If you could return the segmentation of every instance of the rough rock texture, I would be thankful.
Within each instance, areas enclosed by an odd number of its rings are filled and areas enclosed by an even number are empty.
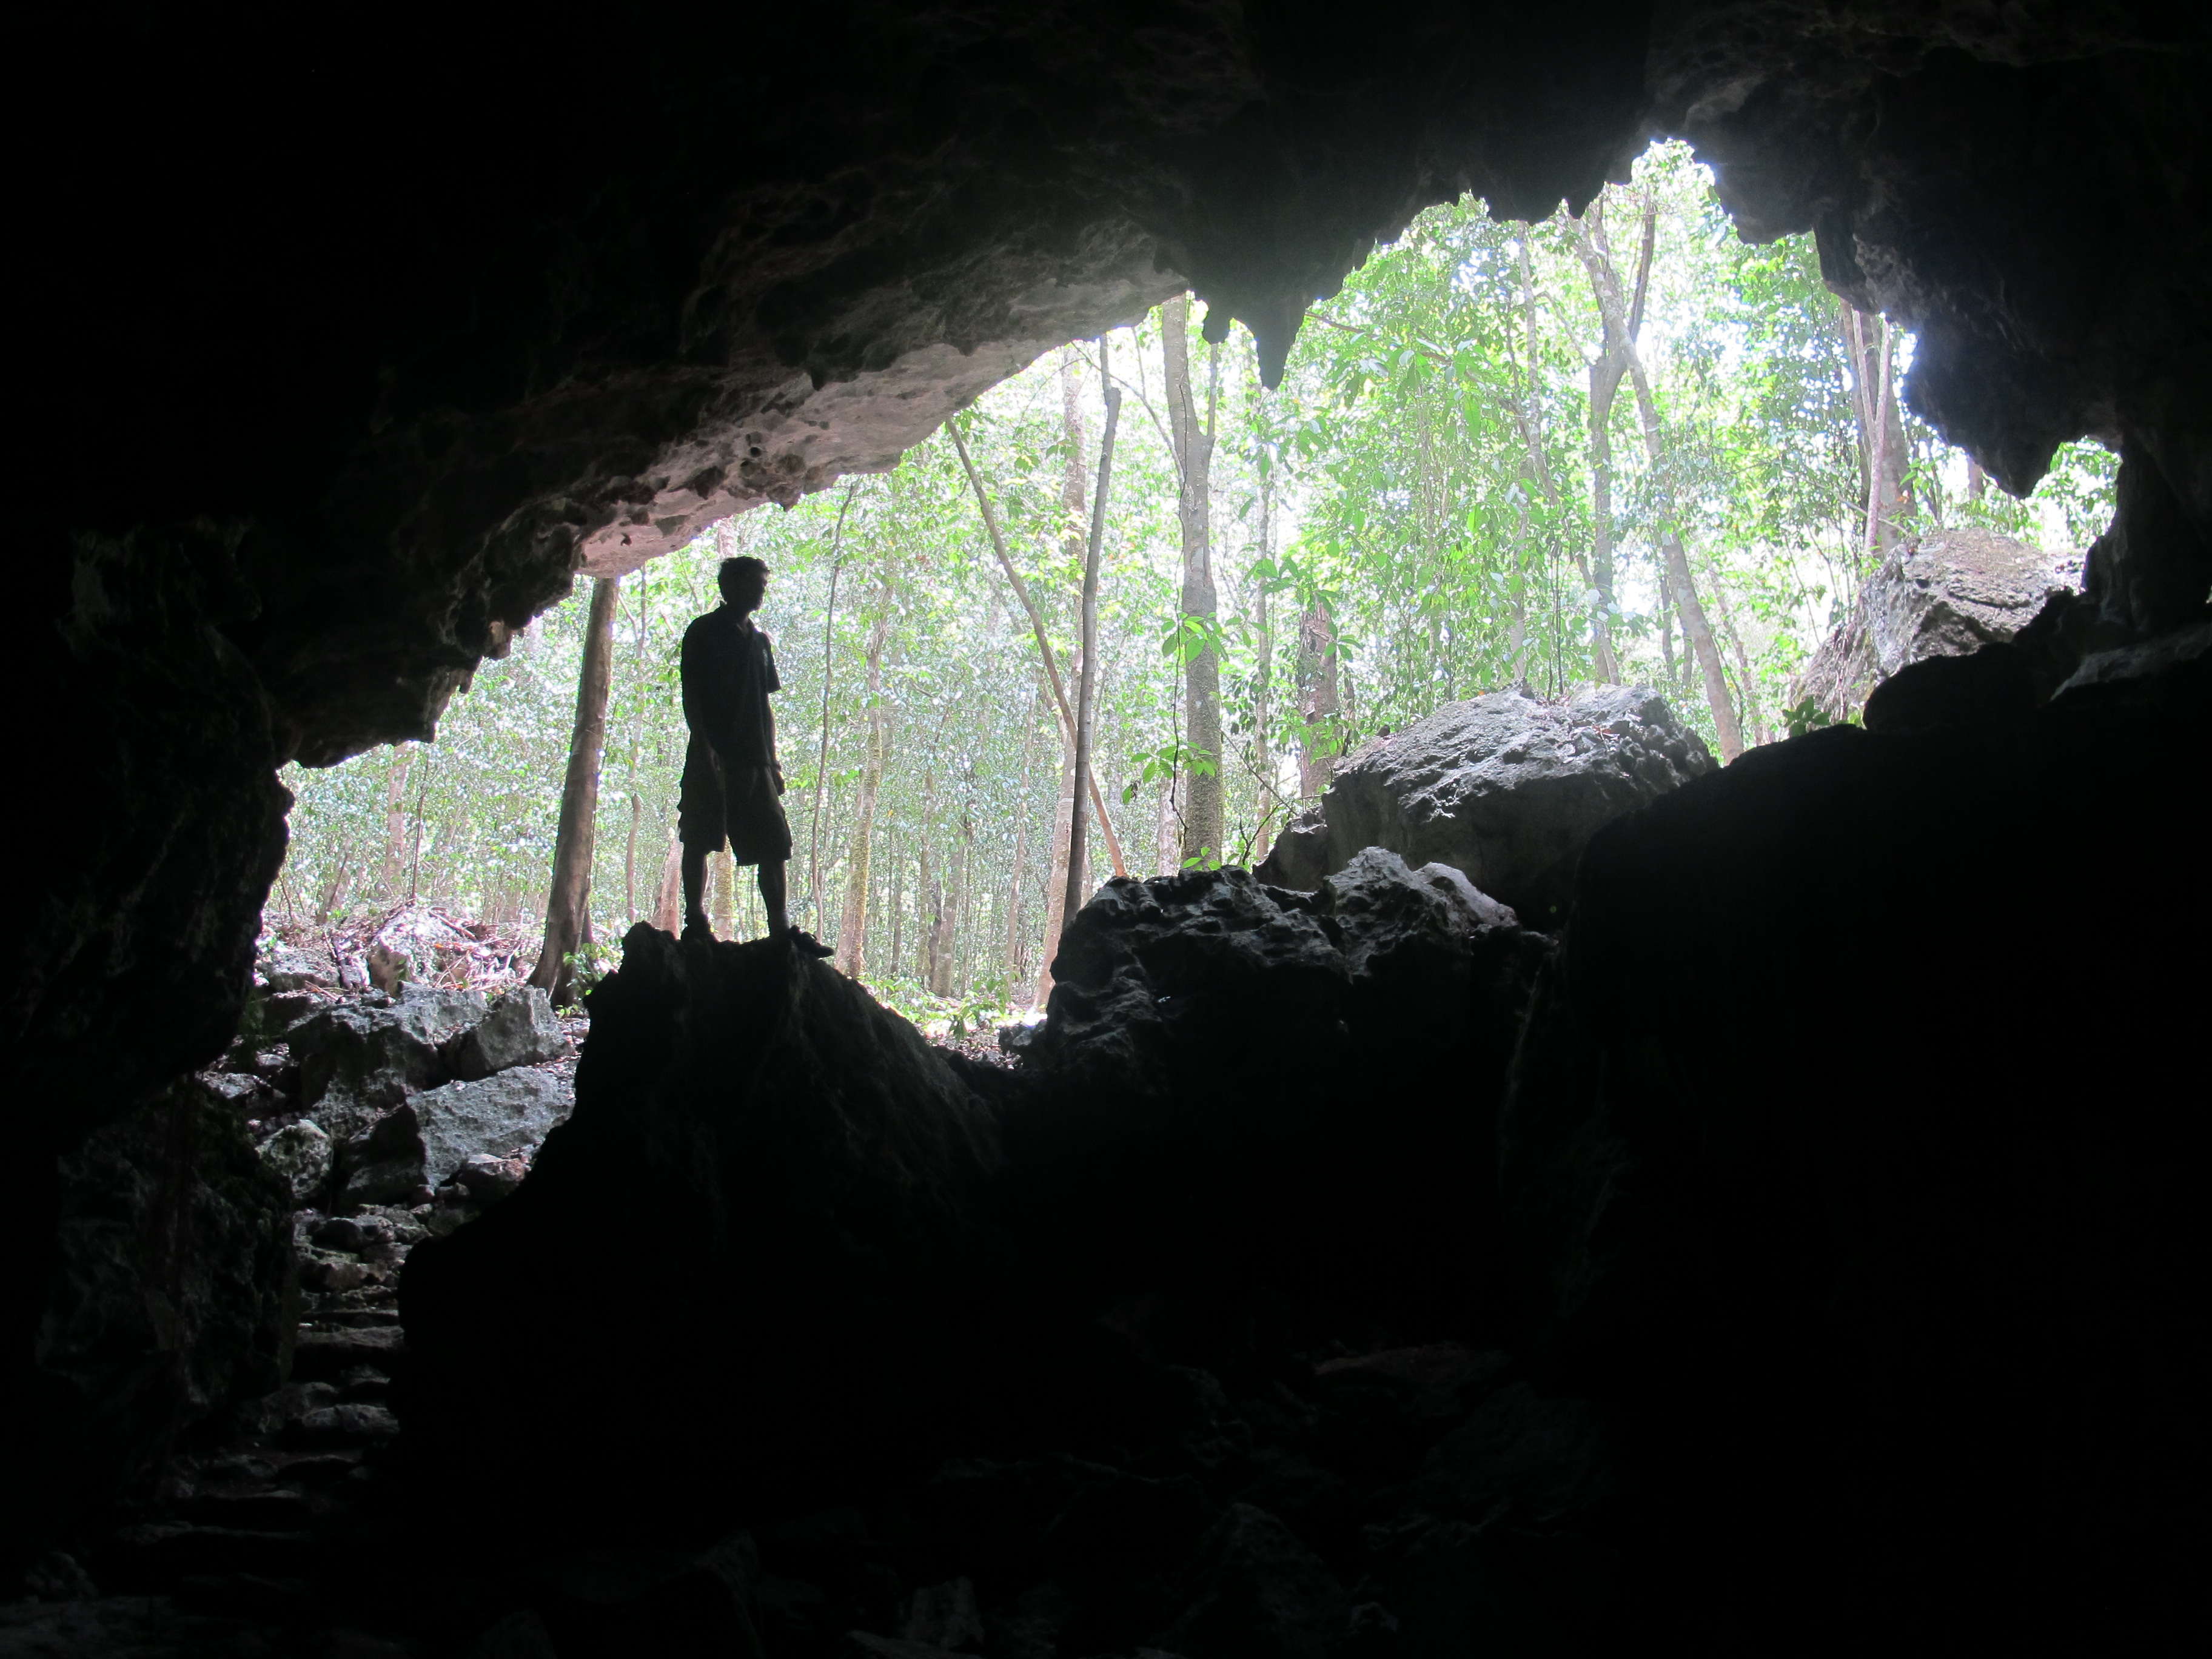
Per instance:
[[[69,11],[44,61],[100,64],[106,116],[54,152],[27,207],[53,249],[109,246],[125,179],[131,233],[160,262],[68,256],[33,262],[38,337],[63,343],[38,423],[54,453],[23,472],[27,684],[38,691],[18,768],[54,791],[34,895],[8,919],[4,1097],[42,1146],[66,1146],[222,1051],[245,994],[253,918],[283,848],[275,766],[427,732],[446,700],[583,565],[610,570],[732,504],[781,498],[889,458],[1007,366],[1133,313],[1184,280],[1279,358],[1299,310],[1420,206],[1471,187],[1513,215],[1584,196],[1652,130],[1693,138],[1747,232],[1816,228],[1832,278],[1921,332],[1909,396],[2014,489],[2030,484],[2057,441],[2094,429],[2122,450],[2119,521],[2092,552],[2070,647],[2078,657],[2199,622],[2212,569],[2212,428],[2203,416],[2211,137],[2202,11],[2132,0],[2067,7],[1725,0],[1540,9],[1416,0],[1362,29],[1317,27],[1305,9],[1259,0],[1128,16],[1092,3],[961,0],[921,9],[862,3],[635,21],[605,40],[504,20],[373,31],[312,67],[272,61],[258,21]],[[0,1335],[20,1346],[36,1293],[0,1286]],[[646,62],[683,64],[684,96],[639,90]],[[2100,236],[2052,203],[2094,204]],[[10,1186],[0,1214],[40,1211]],[[517,95],[484,96],[485,64]]]
[[[2207,1309],[2196,1285],[2203,1208],[2192,1183],[2209,1152],[2192,1042],[2212,981],[2192,941],[2212,922],[2201,834],[2212,799],[2212,663],[2202,658],[2165,676],[2071,690],[2034,712],[1899,734],[1839,727],[1768,748],[1600,833],[1585,855],[1574,922],[1536,1000],[1502,1131],[1505,1219],[1553,1383],[1612,1401],[1624,1413],[1634,1483],[1672,1498],[1635,1542],[1638,1620],[1707,1629],[1710,1646],[1755,1650],[1794,1627],[1806,1650],[1859,1650],[1899,1620],[1976,1644],[2151,1646],[2201,1618],[2185,1588],[2207,1466]],[[2063,880],[2068,923],[2034,899]],[[2079,990],[2085,951],[2096,961],[2094,993]],[[1726,1560],[1730,1591],[1717,1592],[1708,1564]],[[1936,659],[1891,683],[1967,660]]]
[[[528,1436],[546,1450],[486,1498],[528,1538],[560,1527],[722,1526],[803,1496],[814,1504],[944,1451],[1081,1449],[1164,1431],[1216,1464],[1237,1455],[1220,1383],[1262,1391],[1289,1370],[1292,1344],[1332,1329],[1465,1333],[1498,1314],[1486,1168],[1491,1115],[1542,944],[1448,870],[1414,873],[1378,850],[1314,896],[1271,894],[1240,871],[1109,886],[1063,941],[1052,1017],[1016,1073],[951,1062],[838,974],[769,944],[683,947],[643,927],[626,939],[623,968],[594,992],[574,1115],[550,1135],[521,1188],[478,1221],[413,1255],[401,1287],[413,1358],[398,1405],[431,1468],[495,1433]],[[528,1382],[541,1374],[568,1380],[552,1395]]]
[[[685,951],[643,925],[625,939],[623,968],[592,993],[592,1032],[578,1066],[576,1112],[548,1137],[521,1188],[477,1222],[415,1251],[401,1284],[415,1364],[398,1404],[434,1460],[517,1433],[544,1443],[547,1455],[511,1474],[496,1499],[536,1528],[637,1525],[647,1517],[597,1508],[653,1491],[671,1505],[656,1523],[675,1530],[747,1492],[807,1477],[827,1486],[871,1460],[895,1462],[919,1412],[947,1409],[946,1393],[992,1340],[988,1241],[975,1218],[982,1182],[999,1158],[996,1124],[910,1027],[844,978],[766,942]],[[550,1395],[532,1381],[547,1375],[565,1379]]]
[[[35,1337],[26,1353],[7,1355],[5,1411],[0,1423],[0,1488],[10,1492],[0,1558],[12,1555],[39,1535],[82,1523],[116,1488],[149,1472],[181,1431],[236,1401],[274,1389],[289,1357],[294,1321],[289,1191],[258,1158],[235,1109],[196,1083],[188,1083],[53,1161],[42,1228],[10,1216],[11,1246],[44,1245],[27,1277],[40,1295]]]
[[[331,1172],[333,1158],[331,1138],[313,1120],[301,1120],[279,1129],[261,1142],[257,1150],[264,1164],[284,1182],[295,1201],[303,1202],[322,1188]]]
[[[567,1039],[552,1011],[550,996],[543,988],[523,985],[501,997],[488,1016],[457,1038],[450,1039],[445,1061],[453,1078],[471,1082],[513,1067],[555,1059],[568,1051]]]
[[[1822,644],[1791,690],[1792,702],[1809,697],[1833,721],[1860,714],[1873,688],[1908,665],[1936,656],[1967,656],[1992,642],[2008,642],[2054,598],[2079,588],[2079,557],[2051,554],[1983,529],[1957,528],[1936,532],[1890,558],[1864,583],[1850,613]]]
[[[1340,764],[1322,799],[1292,817],[1255,873],[1262,881],[1310,890],[1370,845],[1388,848],[1410,861],[1442,862],[1526,916],[1548,926],[1565,911],[1581,850],[1601,825],[1708,771],[1714,764],[1702,738],[1678,721],[1662,697],[1650,689],[1599,686],[1579,690],[1558,705],[1508,690],[1448,705],[1399,733],[1370,740]]]
[[[1544,941],[1448,868],[1410,872],[1395,854],[1375,848],[1309,896],[1270,888],[1241,870],[1108,883],[1062,938],[1048,1018],[1021,1051],[1021,1073],[1052,1104],[1009,1122],[1009,1146],[1020,1162],[1036,1235],[1112,1294],[1145,1285],[1164,1342],[1178,1319],[1202,1328],[1235,1313],[1218,1302],[1261,1285],[1294,1297],[1297,1328],[1310,1333],[1354,1308],[1397,1330],[1468,1332],[1494,1313],[1487,1194],[1492,1113]],[[1127,1236],[1115,1260],[1097,1261],[1080,1241],[1114,1231]],[[1234,1370],[1238,1360],[1206,1349],[1192,1360]]]
[[[334,1004],[300,1022],[286,1036],[301,1068],[300,1106],[335,1138],[343,1140],[402,1103],[410,1092],[437,1085],[447,1074],[441,1048],[463,1038],[486,1016],[482,993],[429,991],[404,984],[399,998],[380,1006],[374,1000]]]
[[[357,1205],[408,1200],[418,1188],[433,1189],[453,1178],[478,1156],[501,1160],[539,1145],[568,1110],[570,1095],[559,1080],[538,1070],[516,1070],[475,1082],[456,1082],[416,1094],[343,1146],[339,1158],[341,1202]]]

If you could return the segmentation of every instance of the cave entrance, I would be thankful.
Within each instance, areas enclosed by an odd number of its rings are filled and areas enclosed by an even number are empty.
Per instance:
[[[1121,405],[1103,546],[1098,781],[1085,892],[1108,875],[1257,864],[1346,757],[1462,699],[1521,688],[1547,701],[1601,683],[1650,685],[1717,757],[1860,712],[1869,683],[1809,672],[1825,642],[1847,630],[1868,582],[1929,544],[1936,581],[1996,583],[2022,621],[2080,574],[2081,550],[2110,518],[2115,458],[2094,441],[2069,447],[2028,501],[2014,500],[1909,407],[1913,337],[1832,294],[1809,234],[1746,245],[1687,148],[1661,143],[1584,210],[1527,225],[1492,221],[1473,199],[1429,209],[1310,312],[1279,389],[1264,389],[1249,333],[1205,343],[1196,306],[1170,299],[1103,341],[1079,341],[1018,370],[885,468],[688,535],[611,527],[592,544],[606,572],[527,628],[445,713],[437,742],[292,774],[294,841],[265,919],[296,942],[337,925],[367,971],[367,940],[404,902],[431,905],[483,935],[449,960],[516,975],[535,964],[573,741],[577,682],[595,624],[605,628],[607,690],[582,952],[586,978],[632,923],[679,924],[675,807],[685,750],[675,661],[684,624],[714,605],[716,562],[747,553],[776,572],[763,620],[777,642],[797,912],[879,996],[945,1036],[1040,1012],[1066,878],[1068,732],[1058,702],[1077,687],[1079,589],[1109,380]],[[709,867],[708,908],[725,937],[761,932],[760,902],[724,856]]]

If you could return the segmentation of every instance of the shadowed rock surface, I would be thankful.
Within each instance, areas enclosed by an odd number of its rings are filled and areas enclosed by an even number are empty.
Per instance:
[[[1370,845],[1387,848],[1407,860],[1447,864],[1523,915],[1553,924],[1565,910],[1581,850],[1601,825],[1707,772],[1714,764],[1701,737],[1679,722],[1662,698],[1650,689],[1597,686],[1579,690],[1556,705],[1511,690],[1449,704],[1401,732],[1370,740],[1339,765],[1322,799],[1292,817],[1255,873],[1262,881],[1310,890]]]
[[[1645,1619],[1717,1621],[1716,1640],[1755,1645],[1761,1622],[1817,1605],[1836,1614],[1819,1639],[1847,1651],[1901,1618],[1972,1641],[2040,1646],[2062,1630],[2090,1644],[2142,1648],[2199,1620],[2183,1588],[2205,1465],[2206,1308],[2192,1287],[2203,1208],[2190,1182],[2208,1152],[2204,1118],[2176,1090],[2211,981],[2192,940],[2212,921],[2212,887],[2195,852],[2212,798],[2212,675],[2203,659],[2164,678],[2070,691],[2035,713],[1898,736],[1840,727],[1760,750],[1598,835],[1585,856],[1574,923],[1537,996],[1502,1127],[1505,1228],[1535,1310],[1547,1379],[1625,1409],[1637,1481],[1680,1500],[1668,1526],[1646,1536]],[[1714,1596],[1698,1564],[1725,1559],[1741,1595]],[[2062,870],[2070,924],[2057,927],[2045,898]],[[1681,1040],[1726,1009],[1729,1041]],[[2075,972],[2086,947],[2100,963],[2091,992]]]
[[[1506,214],[1583,198],[1654,130],[1691,138],[1747,234],[1814,228],[1830,281],[1919,334],[1908,398],[2014,489],[2032,484],[2057,441],[2094,431],[2120,449],[2119,508],[2056,634],[2075,664],[2202,626],[2212,567],[2212,429],[2204,420],[2212,155],[2203,15],[2150,3],[2040,9],[1761,0],[1555,9],[1416,4],[1346,29],[1273,4],[1197,6],[1130,23],[1093,6],[976,3],[919,11],[867,4],[629,24],[581,56],[570,33],[528,23],[372,30],[307,71],[270,58],[258,21],[73,11],[47,61],[101,65],[103,118],[37,129],[32,218],[55,249],[110,246],[119,209],[158,259],[46,258],[26,310],[66,352],[40,413],[55,454],[23,475],[27,683],[39,697],[18,765],[68,805],[38,820],[37,879],[0,954],[14,1156],[0,1165],[0,1210],[15,1239],[0,1296],[0,1413],[15,1459],[41,1434],[33,1349],[53,1243],[52,1161],[220,1054],[236,1028],[258,910],[283,847],[276,766],[427,733],[447,696],[584,568],[612,570],[734,503],[780,499],[887,459],[1025,355],[1123,319],[1188,281],[1219,318],[1243,317],[1277,361],[1300,309],[1422,205],[1474,187]],[[2138,849],[2097,841],[2111,867],[2054,844],[2034,883],[2153,879]],[[686,96],[617,91],[602,66],[645,53],[684,64]],[[1987,882],[1976,842],[1911,921],[1936,930]],[[15,1530],[50,1526],[33,1485],[6,1482]],[[1652,1042],[1694,1046],[1698,1025],[1680,1021]],[[2097,235],[2052,204],[2094,204]],[[2081,979],[2102,941],[2051,969]]]
[[[15,1502],[2,1511],[13,1528],[79,1527],[97,1514],[110,1492],[149,1474],[181,1431],[279,1383],[290,1358],[297,1293],[292,1279],[291,1196],[283,1180],[265,1170],[228,1103],[194,1080],[51,1163],[46,1215],[9,1215],[10,1247],[39,1252],[27,1277],[40,1291],[36,1340],[29,1355],[23,1420],[12,1425],[0,1476]],[[4,1544],[17,1549],[33,1540],[11,1531]]]
[[[550,1136],[522,1189],[477,1223],[410,1259],[403,1299],[416,1358],[401,1409],[434,1460],[495,1431],[543,1433],[551,1454],[499,1501],[526,1518],[546,1504],[584,1526],[730,1522],[805,1491],[821,1500],[934,1449],[1081,1449],[1129,1431],[1164,1364],[1205,1364],[1261,1389],[1314,1333],[1371,1327],[1465,1332],[1497,1316],[1483,1175],[1490,1115],[1542,943],[1446,871],[1416,877],[1378,851],[1315,899],[1270,894],[1241,871],[1110,885],[1066,936],[1051,1018],[1017,1073],[952,1063],[842,976],[769,944],[678,946],[647,927],[632,930],[621,972],[596,991],[574,1115]],[[575,1379],[555,1396],[527,1382],[549,1373]]]
[[[2069,555],[2051,555],[1994,532],[1972,528],[1954,528],[1934,532],[1907,550],[1893,555],[1864,583],[1850,614],[1821,645],[1792,689],[1793,699],[1810,699],[1834,721],[1861,714],[1875,686],[1906,666],[1934,656],[1970,656],[1986,644],[2008,642],[2041,611],[2046,602],[2079,588],[2079,562]]]

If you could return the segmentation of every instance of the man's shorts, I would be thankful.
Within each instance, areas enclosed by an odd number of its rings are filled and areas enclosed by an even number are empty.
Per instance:
[[[739,866],[787,862],[792,848],[791,834],[771,768],[765,766],[725,766],[708,740],[695,734],[690,738],[679,797],[679,836],[687,852],[719,852],[726,840]]]

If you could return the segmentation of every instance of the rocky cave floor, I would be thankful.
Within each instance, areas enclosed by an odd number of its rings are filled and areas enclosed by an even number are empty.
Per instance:
[[[416,1243],[463,1227],[513,1190],[538,1149],[528,1144],[490,1187],[450,1180],[387,1202],[346,1203],[347,1161],[324,1166],[293,1218],[300,1318],[289,1382],[204,1425],[84,1552],[46,1557],[0,1611],[0,1655],[471,1656],[695,1651],[912,1659],[946,1653],[1030,1659],[1125,1653],[1172,1659],[1141,1639],[1172,1624],[1196,1650],[1306,1651],[1318,1635],[1346,1659],[1394,1653],[1396,1620],[1376,1594],[1375,1576],[1425,1553],[1449,1574],[1457,1534],[1532,1498],[1455,1489],[1502,1443],[1552,1444],[1535,1508],[1581,1508],[1574,1450],[1593,1425],[1565,1422],[1516,1377],[1510,1357],[1449,1342],[1403,1346],[1384,1330],[1364,1331],[1241,1380],[1170,1365],[1156,1379],[1145,1442],[1010,1462],[957,1458],[856,1505],[766,1519],[693,1557],[630,1551],[493,1569],[425,1550],[423,1504],[481,1489],[529,1446],[487,1444],[471,1467],[413,1468],[389,1396],[409,1358],[398,1304],[400,1270]],[[241,1109],[266,1160],[301,1119],[301,1067],[283,1040],[242,1046],[202,1080]],[[400,1005],[381,993],[319,985],[273,998],[293,1017],[345,1010],[374,1021]],[[530,1066],[569,1108],[587,1016],[557,1016],[568,1053]],[[969,1066],[1011,1064],[994,1036],[959,1033],[934,1046]],[[696,1607],[698,1582],[720,1587]]]
[[[408,1358],[398,1303],[400,1270],[414,1244],[465,1225],[505,1194],[446,1182],[421,1202],[303,1204],[294,1215],[301,1297],[292,1379],[204,1427],[84,1554],[46,1557],[0,1613],[0,1655],[187,1655],[342,1656],[569,1655],[573,1652],[732,1652],[918,1659],[944,1652],[1008,1659],[1164,1652],[1132,1641],[1178,1615],[1198,1651],[1248,1628],[1264,1650],[1302,1650],[1327,1625],[1330,1651],[1350,1656],[1394,1653],[1394,1615],[1374,1595],[1370,1573],[1412,1542],[1448,1571],[1452,1540],[1436,1529],[1469,1443],[1518,1439],[1547,1408],[1514,1379],[1510,1357],[1444,1342],[1401,1348],[1383,1331],[1300,1357],[1238,1399],[1207,1370],[1167,1367],[1149,1443],[1011,1463],[957,1459],[857,1506],[768,1520],[693,1558],[600,1554],[499,1571],[424,1554],[421,1505],[479,1488],[531,1448],[489,1444],[474,1467],[413,1468],[388,1396]],[[256,1115],[247,1127],[264,1145],[299,1120],[299,1064],[275,1042],[239,1053],[203,1079]],[[703,1565],[746,1619],[717,1640],[718,1612],[667,1604]],[[530,1067],[569,1099],[587,1018],[563,1015],[572,1053]],[[964,1032],[937,1045],[971,1064],[1009,1065],[992,1036]],[[316,993],[316,1006],[389,1007],[382,994]],[[1577,1426],[1543,1422],[1536,1436],[1577,1440]]]

